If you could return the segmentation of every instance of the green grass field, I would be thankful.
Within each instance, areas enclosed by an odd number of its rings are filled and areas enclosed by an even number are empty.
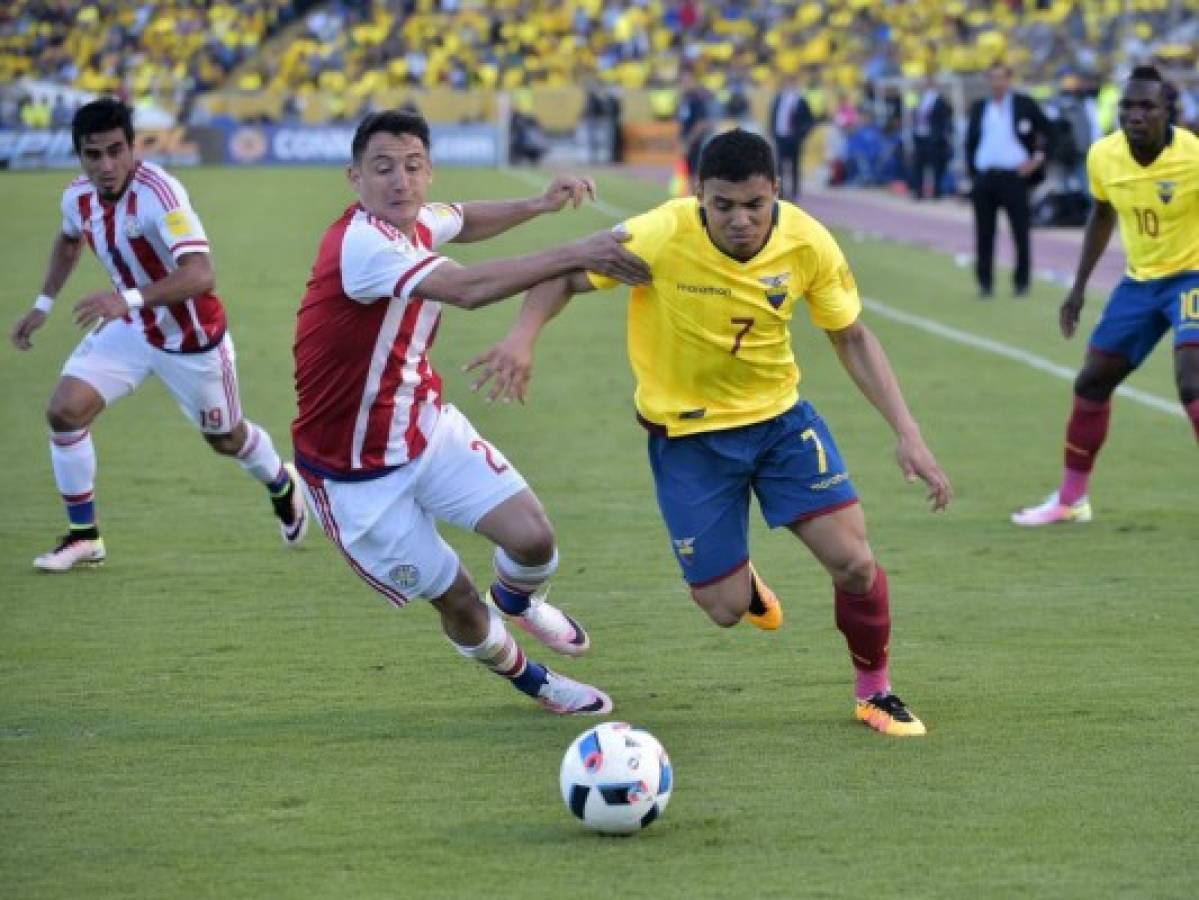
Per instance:
[[[1185,420],[1121,399],[1094,486],[1095,524],[1048,533],[1016,531],[1006,514],[1054,486],[1070,389],[1065,380],[871,315],[927,436],[958,491],[951,511],[934,517],[896,469],[888,428],[854,389],[821,335],[796,320],[805,391],[832,424],[864,500],[876,551],[892,575],[894,683],[932,730],[924,741],[888,741],[851,721],[850,673],[826,578],[792,537],[754,524],[754,559],[787,606],[787,627],[775,634],[712,628],[687,599],[656,512],[641,431],[633,421],[620,292],[585,296],[550,328],[540,348],[529,407],[486,406],[459,367],[503,333],[516,308],[509,304],[472,314],[447,309],[434,355],[449,395],[531,480],[554,519],[564,560],[554,596],[590,626],[594,652],[560,668],[601,685],[616,699],[616,716],[653,730],[673,756],[678,786],[664,819],[635,839],[604,839],[581,830],[558,799],[558,760],[586,721],[554,718],[451,650],[426,607],[396,612],[359,582],[317,530],[301,553],[285,553],[260,487],[207,448],[157,383],[105,413],[94,431],[100,462],[97,496],[111,561],[102,571],[38,577],[29,564],[63,529],[48,457],[42,408],[76,336],[68,310],[77,297],[106,283],[97,263],[85,260],[30,354],[0,348],[0,498],[0,893],[11,898],[838,897],[1194,897],[1196,761],[1196,444]],[[321,232],[351,198],[337,170],[196,170],[182,173],[208,229],[238,348],[244,409],[286,448],[293,407],[290,346],[293,318]],[[865,296],[1075,366],[1083,351],[1056,336],[1057,290],[1039,285],[1031,302],[973,303],[970,276],[943,257],[910,248],[844,241]],[[37,292],[66,174],[0,176],[8,214],[0,223],[5,333]],[[611,224],[611,209],[561,213],[487,244],[450,249],[462,261],[538,247]],[[528,182],[505,173],[440,171],[433,192],[441,200],[527,195]],[[605,176],[601,196],[612,207],[640,211],[661,196],[651,185]],[[1169,354],[1161,348],[1133,384],[1172,398]],[[480,579],[488,573],[489,548],[477,536],[449,535]]]

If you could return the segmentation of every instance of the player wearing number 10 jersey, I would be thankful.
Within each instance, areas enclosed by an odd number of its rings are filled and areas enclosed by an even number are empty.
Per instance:
[[[80,107],[72,122],[73,142],[85,174],[69,184],[61,199],[62,225],[54,244],[41,295],[13,329],[12,340],[19,349],[26,350],[77,263],[84,242],[91,248],[111,279],[113,289],[88,295],[74,306],[76,323],[89,331],[67,361],[47,410],[53,473],[67,510],[69,531],[56,548],[35,558],[34,567],[50,573],[103,563],[106,553],[95,517],[94,489],[96,458],[89,427],[102,410],[132,392],[148,377],[156,374],[215,452],[235,458],[246,472],[266,486],[286,546],[296,546],[304,537],[308,519],[290,467],[282,462],[265,430],[242,417],[233,344],[227,332],[225,310],[214,292],[215,278],[206,235],[181,183],[157,166],[134,158],[132,110],[118,99],[100,99]]]
[[[1041,504],[1014,512],[1012,522],[1022,526],[1088,522],[1093,517],[1087,491],[1091,473],[1108,431],[1113,391],[1144,361],[1169,328],[1174,329],[1175,369],[1179,398],[1199,438],[1199,137],[1169,123],[1164,82],[1155,67],[1136,67],[1124,86],[1118,108],[1121,129],[1096,143],[1088,153],[1088,173],[1095,204],[1089,218],[1074,284],[1060,310],[1060,328],[1066,339],[1073,335],[1085,300],[1085,286],[1118,221],[1127,260],[1127,273],[1111,296],[1092,335],[1083,367],[1075,379],[1073,407],[1066,429],[1064,471],[1059,487]]]
[[[732,626],[746,616],[761,629],[774,630],[782,621],[781,605],[750,564],[747,529],[751,490],[770,527],[786,526],[809,548],[833,578],[837,625],[846,637],[856,674],[856,717],[877,730],[895,736],[921,735],[925,728],[891,690],[888,673],[890,621],[887,578],[867,543],[864,517],[844,463],[824,421],[798,393],[800,373],[792,351],[788,324],[797,308],[806,307],[813,324],[828,334],[844,367],[896,432],[898,460],[907,477],[924,479],[937,510],[948,504],[951,490],[909,412],[881,346],[860,319],[861,304],[849,266],[829,231],[800,209],[780,200],[772,150],[761,137],[736,129],[713,138],[700,156],[698,198],[675,200],[625,222],[620,229],[632,236],[629,248],[651,265],[653,283],[631,290],[628,320],[628,349],[638,384],[635,399],[639,419],[649,432],[648,451],[659,503],[679,566],[695,601],[718,626]],[[590,274],[556,279],[530,291],[516,325],[505,340],[473,363],[484,368],[479,385],[494,377],[493,395],[522,397],[537,333],[574,293],[609,287],[613,281]]]

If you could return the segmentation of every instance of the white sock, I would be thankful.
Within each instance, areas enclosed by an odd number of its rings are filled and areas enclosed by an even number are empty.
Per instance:
[[[501,547],[497,547],[493,557],[494,574],[510,589],[526,594],[532,594],[555,574],[559,565],[559,556],[556,546],[550,560],[544,564],[532,566],[525,566],[516,561]]]
[[[466,647],[451,641],[460,654],[468,658],[473,659],[492,671],[509,678],[519,675],[525,664],[524,654],[507,629],[502,618],[496,610],[488,606],[489,627],[486,637],[478,646]]]
[[[66,508],[68,519],[72,529],[94,528],[96,524],[94,504],[94,483],[97,464],[95,452],[89,429],[75,431],[51,433],[50,452],[55,481]]]
[[[56,484],[64,498],[82,498],[93,493],[97,465],[94,445],[88,428],[75,431],[51,432],[50,453]]]
[[[247,437],[237,457],[240,466],[256,479],[269,487],[287,476],[282,461],[266,431],[246,419]]]

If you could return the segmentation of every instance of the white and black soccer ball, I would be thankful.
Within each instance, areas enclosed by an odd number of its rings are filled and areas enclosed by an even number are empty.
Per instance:
[[[606,722],[584,732],[570,745],[563,759],[560,772],[560,786],[563,799],[569,810],[589,828],[608,834],[632,834],[646,827],[660,816],[670,799],[674,778],[669,757],[659,741],[648,732],[622,722]]]

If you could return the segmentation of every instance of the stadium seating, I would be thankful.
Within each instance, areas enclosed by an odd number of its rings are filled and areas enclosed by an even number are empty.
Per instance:
[[[437,104],[417,103],[448,122],[484,117],[495,111],[473,95],[498,88],[566,91],[569,102],[552,108],[576,117],[581,99],[576,87],[588,76],[625,89],[671,88],[681,65],[688,65],[718,97],[732,79],[768,90],[783,72],[817,73],[825,89],[857,94],[866,83],[889,77],[918,77],[926,71],[975,73],[1000,56],[1015,65],[1027,80],[1051,81],[1066,69],[1106,72],[1118,61],[1160,49],[1176,65],[1194,67],[1199,0],[1007,0],[921,0],[883,5],[863,0],[779,0],[775,2],[655,0],[616,4],[597,0],[339,0],[322,4],[295,0],[134,0],[83,6],[66,0],[12,0],[0,14],[0,84],[26,75],[90,91],[117,91],[136,99],[149,96],[175,110],[193,93],[218,92],[205,101],[207,113],[242,118],[291,118],[314,122],[352,118],[364,108],[394,105],[421,92],[437,91]]]

